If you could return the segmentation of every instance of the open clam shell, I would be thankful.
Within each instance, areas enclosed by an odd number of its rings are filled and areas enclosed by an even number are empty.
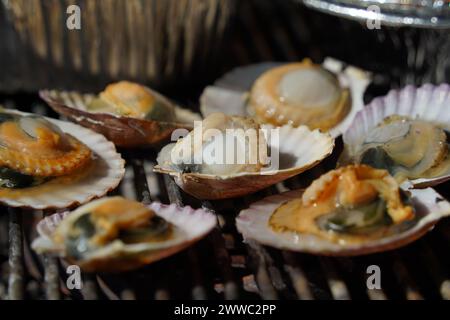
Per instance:
[[[107,246],[99,250],[88,260],[76,261],[84,271],[97,271],[114,272],[130,270],[157,261],[174,254],[186,248],[207,235],[216,226],[216,217],[210,211],[202,209],[194,209],[188,206],[180,207],[174,204],[169,205],[153,202],[149,206],[157,215],[163,218],[175,226],[178,236],[171,240],[160,243],[148,244],[125,244],[121,243],[113,246]],[[54,214],[45,218],[38,223],[37,228],[39,237],[34,240],[31,247],[38,252],[45,252],[60,255],[63,249],[57,246],[52,240],[52,235],[61,221],[71,213],[68,212]]]
[[[450,215],[450,204],[444,198],[431,188],[417,190],[411,190],[412,202],[417,214],[422,218],[411,228],[398,234],[362,243],[341,244],[330,241],[311,234],[303,234],[292,232],[276,232],[271,229],[268,224],[269,219],[274,211],[285,202],[302,196],[303,190],[296,190],[277,195],[271,196],[254,203],[248,209],[242,210],[236,220],[238,230],[244,237],[245,241],[256,241],[262,244],[285,250],[289,250],[329,256],[351,256],[367,254],[395,249],[408,244],[419,238],[432,228],[443,217]]]
[[[355,148],[363,142],[369,131],[375,127],[387,117],[393,115],[397,115],[406,116],[412,119],[418,119],[428,121],[441,127],[448,132],[450,131],[450,114],[449,110],[450,102],[450,85],[446,84],[436,85],[426,84],[418,88],[411,85],[399,90],[391,90],[386,96],[376,98],[363,109],[357,113],[352,123],[343,135],[344,147],[343,159],[351,158],[355,151]],[[407,181],[408,185],[421,188],[435,185],[450,179],[450,172],[434,178],[423,178]]]
[[[307,126],[301,126],[296,128],[286,125],[279,128],[279,137],[278,141],[273,141],[266,136],[268,143],[270,149],[279,151],[279,169],[262,172],[246,172],[230,175],[218,175],[194,173],[185,173],[178,171],[167,163],[171,148],[175,144],[169,145],[162,149],[158,157],[158,165],[154,167],[154,171],[171,175],[175,180],[178,186],[188,193],[200,199],[209,199],[211,200],[237,197],[252,193],[272,185],[296,175],[314,166],[331,154],[334,146],[334,139],[328,134],[323,133],[318,130],[311,131]],[[262,125],[263,132],[275,128],[270,125]]]
[[[52,181],[36,187],[25,189],[21,189],[13,194],[12,196],[0,195],[0,203],[13,207],[23,207],[37,209],[49,209],[64,208],[82,204],[90,201],[95,198],[101,197],[118,186],[125,173],[125,162],[117,152],[115,146],[103,136],[88,129],[75,124],[50,118],[45,119],[58,126],[62,131],[71,135],[89,147],[93,153],[92,167],[89,168],[89,172],[80,178],[70,182],[59,185],[58,183],[53,184]],[[24,115],[31,115],[28,113],[7,111],[12,113]]]
[[[175,114],[175,118],[174,122],[168,122],[153,120],[141,119],[130,117],[117,115],[110,113],[99,113],[89,112],[87,108],[89,104],[96,96],[93,94],[83,94],[78,92],[72,91],[40,90],[40,97],[47,102],[50,107],[60,114],[79,124],[102,134],[116,145],[122,147],[142,147],[156,145],[161,142],[170,138],[172,131],[178,128],[185,128],[189,129],[193,127],[193,121],[200,120],[200,116],[184,108],[174,105]],[[167,98],[153,91],[153,95],[169,104],[173,104]]]
[[[201,96],[200,101],[201,105],[200,107],[203,117],[215,112],[221,112],[231,115],[248,115],[247,105],[247,98],[248,92],[257,78],[266,71],[274,67],[280,66],[283,63],[271,62],[266,62],[237,68],[226,74],[215,82],[214,85],[206,87]],[[323,63],[323,67],[337,75],[339,82],[342,87],[349,88],[351,97],[351,107],[350,111],[344,119],[329,131],[332,137],[336,137],[340,135],[347,129],[356,113],[364,107],[363,95],[367,86],[370,82],[370,74],[355,67],[349,66],[345,67],[343,63],[337,60],[328,57]]]

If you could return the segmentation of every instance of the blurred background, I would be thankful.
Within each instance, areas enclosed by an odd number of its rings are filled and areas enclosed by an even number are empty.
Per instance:
[[[314,62],[321,62],[327,55],[373,72],[374,82],[369,89],[366,98],[385,93],[389,88],[428,82],[437,83],[448,82],[450,77],[450,62],[449,2],[445,0],[401,1],[414,9],[407,11],[403,7],[400,15],[421,17],[420,5],[436,8],[431,14],[436,15],[430,20],[425,16],[420,27],[405,26],[401,23],[391,27],[382,20],[380,29],[369,29],[365,20],[358,21],[347,19],[349,14],[334,15],[314,10],[311,6],[330,12],[334,9],[323,4],[387,3],[396,1],[363,0],[359,1],[339,0],[283,0],[279,1],[265,0],[99,0],[95,1],[83,0],[1,0],[0,5],[0,104],[12,98],[21,100],[36,97],[32,94],[42,88],[61,88],[94,91],[102,89],[106,83],[120,79],[129,79],[147,84],[194,108],[202,88],[233,67],[263,61],[295,61],[309,56]],[[79,5],[81,14],[81,30],[70,30],[66,27],[67,7],[72,4]],[[400,20],[411,24],[413,20]]]

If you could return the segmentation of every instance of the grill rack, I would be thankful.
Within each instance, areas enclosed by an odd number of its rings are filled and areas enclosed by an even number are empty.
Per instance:
[[[206,299],[450,299],[450,220],[441,221],[431,233],[407,247],[389,252],[353,258],[329,258],[276,250],[252,242],[244,244],[234,225],[235,215],[250,203],[270,194],[306,186],[314,178],[334,167],[342,142],[337,140],[337,147],[332,155],[317,167],[277,185],[247,197],[226,201],[211,201],[201,202],[183,193],[171,179],[151,172],[157,154],[153,152],[123,152],[127,162],[126,178],[113,193],[146,202],[152,200],[205,207],[214,211],[219,223],[217,228],[206,238],[183,252],[136,271],[119,274],[83,274],[83,289],[79,291],[66,289],[65,262],[49,256],[38,256],[30,248],[30,242],[35,236],[35,221],[54,212],[22,210],[1,207],[4,214],[0,215],[0,299],[174,299],[181,298]],[[297,60],[310,55],[316,62],[329,55],[373,71],[376,80],[366,94],[366,100],[386,92],[389,88],[427,81],[444,81],[449,79],[448,57],[449,37],[447,32],[407,29],[398,30],[386,28],[373,33],[362,32],[359,24],[318,13],[299,7],[296,3],[287,1],[282,5],[267,1],[243,1],[233,37],[233,45],[227,50],[228,58],[217,62],[227,71],[232,66],[267,60]],[[45,113],[49,110],[32,96],[18,95],[5,105],[12,108],[32,105],[32,112]],[[368,290],[366,284],[366,268],[373,264],[381,266],[381,290]],[[439,61],[430,67],[422,58],[425,52],[433,51],[438,43],[441,49]],[[366,52],[375,52],[374,56],[367,56],[348,49],[354,39],[370,46]],[[188,93],[192,88],[178,91],[179,97],[168,92],[170,96],[188,102],[196,101],[196,94]],[[450,199],[450,184],[446,183],[436,188],[445,198]],[[381,42],[396,49],[394,56],[391,50],[384,50],[392,56],[387,59],[384,52],[377,48]],[[350,40],[335,35],[343,31],[352,32],[356,36]],[[383,74],[383,60],[393,66],[389,75]],[[334,35],[326,35],[319,32],[331,28],[336,31]],[[340,41],[345,44],[333,46]]]
[[[154,162],[142,158],[143,154],[123,153],[127,161],[126,175],[123,182],[112,194],[121,194],[147,203],[153,200],[175,203],[179,205],[187,204],[197,207],[202,206],[215,212],[219,223],[210,235],[185,251],[136,271],[118,274],[100,274],[82,273],[83,287],[81,291],[67,289],[65,283],[67,278],[65,262],[53,257],[36,255],[29,247],[37,219],[54,212],[37,212],[3,208],[9,215],[2,215],[2,226],[7,225],[9,237],[8,258],[3,261],[2,298],[17,299],[163,299],[266,299],[450,299],[450,259],[447,253],[450,248],[450,224],[448,220],[440,222],[435,230],[413,244],[395,251],[352,258],[321,257],[278,250],[262,246],[254,242],[244,243],[235,228],[234,219],[239,209],[260,198],[283,190],[301,187],[334,165],[339,149],[324,164],[285,182],[251,196],[229,201],[206,201],[200,202],[181,191],[171,178],[154,173],[150,170]],[[366,289],[366,268],[373,264],[380,266],[382,289]],[[440,191],[448,189],[448,184],[443,184]],[[155,153],[149,158],[154,159]]]

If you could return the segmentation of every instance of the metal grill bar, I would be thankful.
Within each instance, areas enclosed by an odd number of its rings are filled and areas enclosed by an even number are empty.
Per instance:
[[[263,299],[270,300],[278,299],[278,294],[272,282],[267,266],[266,256],[262,247],[262,246],[254,242],[249,242],[247,248],[249,255],[251,259],[251,266],[254,271],[256,283],[257,283],[260,292],[260,294]]]
[[[10,241],[9,246],[9,265],[10,269],[9,273],[8,290],[8,298],[12,300],[23,299],[24,295],[24,283],[23,254],[21,212],[15,209],[8,209],[9,215],[9,237]]]
[[[203,282],[201,274],[199,272],[200,268],[199,261],[196,251],[191,247],[188,251],[189,260],[192,267],[193,273],[194,285],[192,289],[192,298],[196,300],[203,300],[207,299],[207,295],[206,290],[202,283]],[[169,199],[171,203],[176,203],[179,207],[183,205],[182,199],[178,188],[173,180],[165,176],[165,185],[168,192]]]
[[[82,292],[83,298],[85,300],[96,300],[100,297],[98,297],[96,279],[93,275],[90,274],[84,277]]]
[[[44,281],[45,293],[46,299],[51,300],[59,300],[61,295],[60,294],[60,289],[59,284],[60,278],[59,273],[58,260],[54,257],[48,255],[44,255],[43,259],[44,273]],[[53,211],[49,211],[44,213],[44,217],[50,215],[54,213]]]
[[[332,260],[328,258],[320,258],[320,261],[325,274],[326,274],[329,288],[330,288],[333,299],[338,300],[350,300],[350,295],[348,289],[344,281],[338,275]]]
[[[131,161],[132,165],[134,174],[134,180],[136,193],[138,200],[145,204],[147,204],[151,203],[152,199],[151,200],[150,192],[146,178],[146,175],[142,160],[138,159],[134,159],[132,160]]]
[[[420,293],[415,282],[412,278],[404,264],[400,259],[399,255],[395,253],[394,258],[394,270],[396,270],[397,275],[399,279],[400,284],[405,288],[405,298],[408,300],[423,300],[423,296]]]
[[[283,257],[285,261],[285,270],[289,275],[296,293],[299,299],[304,300],[313,300],[314,297],[310,289],[308,284],[308,280],[300,264],[296,262],[295,254],[287,251],[283,251]]]
[[[58,262],[56,258],[45,255],[44,258],[44,263],[45,273],[44,277],[45,285],[45,293],[48,300],[60,300],[59,282],[60,280],[59,275]]]
[[[224,296],[226,300],[234,300],[239,298],[239,291],[238,286],[234,278],[233,273],[230,266],[231,260],[227,250],[225,246],[225,242],[223,237],[221,233],[220,224],[219,220],[218,226],[212,233],[210,237],[211,242],[214,249],[215,257],[224,281]],[[202,201],[202,207],[213,212],[215,212],[212,205],[210,201]]]

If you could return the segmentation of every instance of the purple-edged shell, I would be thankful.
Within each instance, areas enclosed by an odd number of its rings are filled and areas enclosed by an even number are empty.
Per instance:
[[[294,232],[276,232],[269,227],[269,220],[273,212],[280,206],[287,201],[301,197],[303,190],[292,191],[268,197],[254,203],[247,209],[241,211],[236,220],[238,230],[243,236],[246,241],[253,241],[280,249],[330,256],[354,256],[390,250],[406,245],[421,237],[428,231],[442,218],[450,215],[450,203],[444,200],[442,196],[432,189],[428,188],[419,190],[411,190],[412,202],[417,215],[421,217],[413,227],[397,234],[382,238],[360,243],[343,243],[333,242],[311,234],[302,234]]]
[[[174,226],[173,238],[160,242],[146,243],[126,244],[117,240],[96,250],[90,254],[88,258],[81,260],[73,261],[66,256],[64,247],[56,244],[53,240],[52,235],[63,219],[70,219],[71,215],[79,214],[81,210],[89,210],[90,206],[96,204],[93,202],[72,212],[57,213],[45,218],[38,223],[37,228],[39,237],[34,240],[31,247],[39,253],[46,253],[55,254],[76,263],[86,271],[97,271],[114,272],[130,270],[149,264],[174,254],[186,248],[207,235],[216,226],[216,218],[214,214],[207,210],[203,209],[194,209],[188,206],[180,207],[174,204],[167,205],[156,202],[151,203],[148,207],[154,211],[157,215],[163,218]],[[107,201],[107,197],[96,201],[98,202]]]
[[[440,127],[447,131],[450,131],[450,85],[446,84],[436,85],[426,84],[420,87],[407,86],[399,90],[392,90],[385,96],[376,98],[363,109],[357,113],[352,123],[343,135],[344,147],[343,159],[352,159],[355,155],[358,148],[364,141],[369,132],[379,124],[388,116],[396,115],[405,116],[412,119],[424,120]],[[449,172],[433,178],[426,178],[414,179],[406,183],[415,187],[425,187],[432,186],[450,179],[450,169]]]

